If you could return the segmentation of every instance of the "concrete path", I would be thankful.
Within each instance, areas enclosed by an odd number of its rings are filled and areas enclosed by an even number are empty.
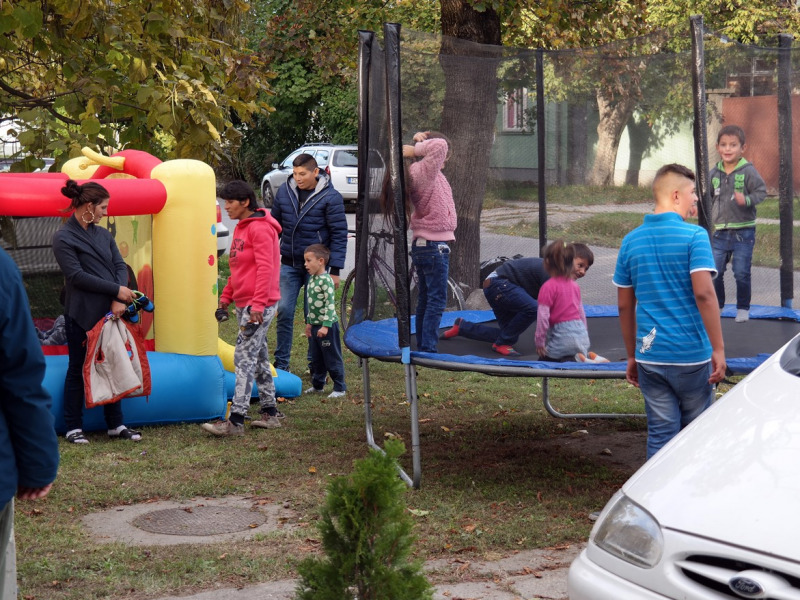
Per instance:
[[[567,574],[569,566],[582,549],[582,545],[522,551],[507,557],[473,562],[457,559],[443,559],[426,562],[425,568],[431,581],[448,581],[435,586],[434,600],[567,600]],[[157,600],[289,600],[294,598],[297,580],[280,580],[242,588],[219,588],[211,589],[189,596],[168,596]]]

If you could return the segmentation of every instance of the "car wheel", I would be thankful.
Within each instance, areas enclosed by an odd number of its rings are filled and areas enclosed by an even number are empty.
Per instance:
[[[274,199],[270,184],[267,182],[262,189],[262,198],[265,208],[271,208],[273,204]]]

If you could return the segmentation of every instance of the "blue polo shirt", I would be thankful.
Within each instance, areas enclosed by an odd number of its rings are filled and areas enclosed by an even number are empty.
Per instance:
[[[618,256],[613,283],[620,288],[633,288],[636,296],[636,360],[643,363],[687,365],[700,364],[710,360],[712,350],[692,289],[691,274],[697,271],[712,271],[712,277],[717,275],[708,234],[702,227],[684,222],[678,213],[668,212],[645,216],[643,224],[624,237]]]

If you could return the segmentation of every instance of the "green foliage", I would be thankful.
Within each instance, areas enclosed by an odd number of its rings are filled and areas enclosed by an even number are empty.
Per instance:
[[[435,31],[438,27],[438,3],[425,0],[345,0],[334,2],[320,2],[276,0],[255,0],[252,4],[249,25],[246,34],[252,46],[262,52],[276,74],[271,86],[275,93],[274,112],[257,120],[253,127],[243,128],[244,137],[234,170],[237,176],[258,183],[273,162],[278,162],[303,143],[326,142],[341,144],[355,144],[357,139],[357,57],[359,29],[381,32],[384,21],[401,22],[404,27],[425,31]]]
[[[249,6],[242,0],[200,0],[189,3],[172,0],[134,0],[122,2],[56,0],[45,3],[31,0],[0,3],[0,95],[0,114],[12,116],[19,125],[16,133],[25,153],[54,156],[60,160],[78,155],[83,145],[110,151],[132,146],[164,158],[196,158],[215,164],[240,137],[232,120],[247,121],[254,115],[267,112],[268,70],[258,53],[241,51],[241,20]]]
[[[432,589],[422,573],[420,562],[408,561],[413,540],[412,532],[413,522],[407,513],[403,497],[407,488],[397,475],[397,458],[406,450],[400,440],[388,440],[384,452],[372,450],[367,458],[355,461],[354,471],[349,478],[343,476],[333,479],[330,483],[319,527],[326,558],[308,558],[297,567],[301,577],[296,597],[300,600],[411,600],[432,598]]]

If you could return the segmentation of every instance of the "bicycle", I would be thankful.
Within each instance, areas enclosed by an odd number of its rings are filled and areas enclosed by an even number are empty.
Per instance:
[[[397,299],[395,291],[395,273],[393,264],[381,254],[382,247],[394,244],[392,233],[387,231],[369,233],[371,247],[368,252],[368,265],[367,294],[364,310],[364,318],[358,320],[379,320],[385,318],[396,317]],[[342,289],[340,304],[340,315],[341,327],[343,332],[352,320],[353,300],[356,270],[355,269],[348,274]],[[457,282],[451,278],[448,279],[446,311],[464,310],[464,296]],[[417,301],[418,291],[416,271],[413,262],[409,267],[410,295],[410,308],[412,314]]]

